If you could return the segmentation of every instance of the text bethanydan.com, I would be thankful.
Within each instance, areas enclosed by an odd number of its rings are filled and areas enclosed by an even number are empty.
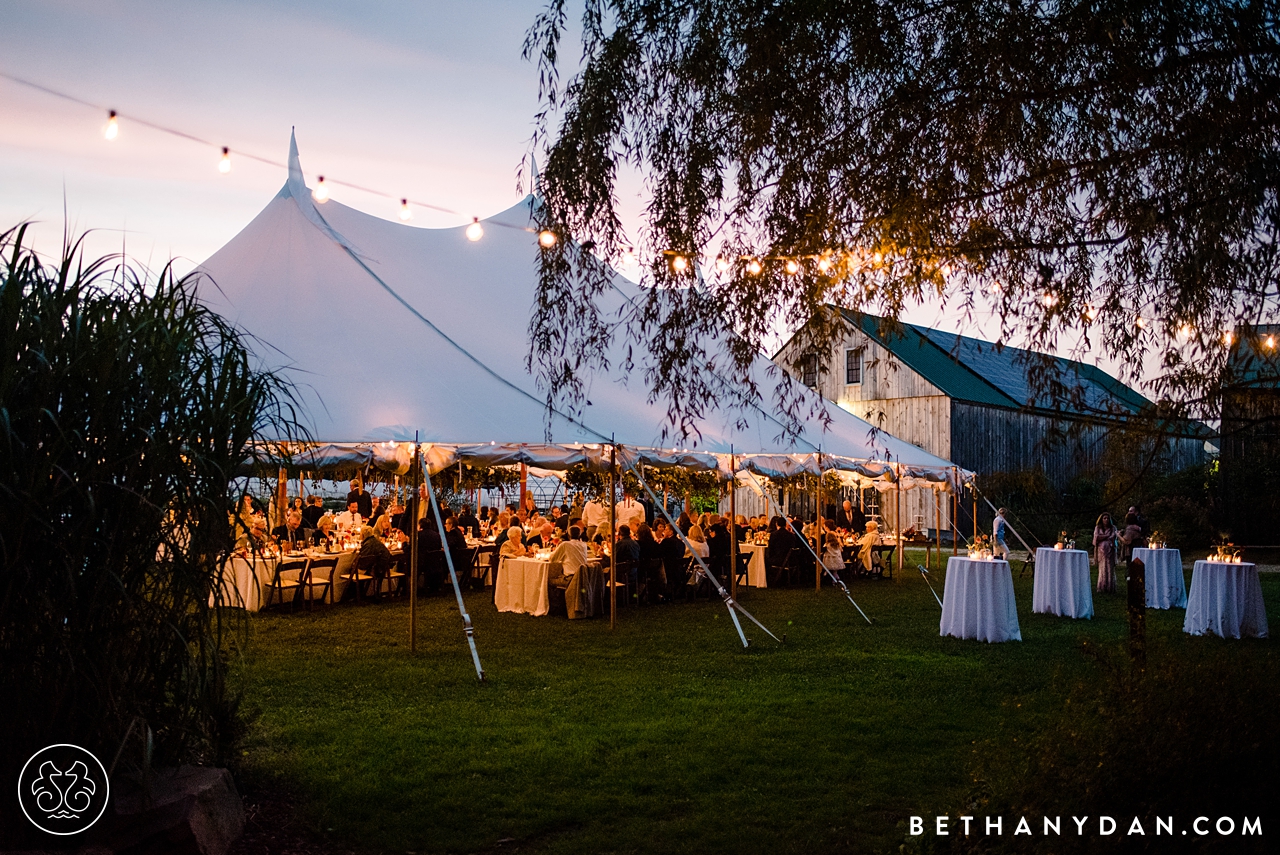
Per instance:
[[[1134,817],[1129,821],[1108,816],[1088,817],[1042,817],[1038,828],[1034,819],[1019,816],[1016,820],[1000,816],[943,816],[928,817],[913,816],[909,817],[909,835],[915,837],[931,834],[941,836],[956,835],[971,836],[975,835],[1000,836],[1006,835],[1053,836],[1072,834],[1079,836],[1200,836],[1262,836],[1261,817],[1197,817],[1188,822],[1177,822],[1174,817]]]

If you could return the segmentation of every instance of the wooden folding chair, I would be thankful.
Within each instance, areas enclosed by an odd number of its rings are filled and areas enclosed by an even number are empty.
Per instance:
[[[272,581],[264,608],[268,608],[272,605],[272,601],[278,593],[282,604],[285,591],[291,591],[293,596],[290,602],[290,610],[291,614],[305,586],[308,563],[308,559],[285,559],[278,561],[274,569]],[[295,572],[299,574],[295,577],[286,580],[283,574]]]
[[[332,605],[334,593],[334,577],[337,570],[338,556],[327,556],[326,557],[313,559],[308,568],[307,578],[305,585],[307,592],[308,608],[315,599],[315,592],[317,588],[322,589],[319,598],[322,602],[327,597]]]

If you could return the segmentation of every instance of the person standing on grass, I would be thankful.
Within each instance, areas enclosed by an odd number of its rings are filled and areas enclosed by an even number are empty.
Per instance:
[[[1112,521],[1109,513],[1104,512],[1098,518],[1093,534],[1093,542],[1098,570],[1097,593],[1114,593],[1116,589],[1115,571],[1117,530]]]
[[[993,545],[992,553],[995,558],[1008,559],[1009,552],[1006,540],[1008,533],[1011,529],[1006,518],[1008,511],[1005,507],[1000,507],[993,522],[993,535],[992,539]]]

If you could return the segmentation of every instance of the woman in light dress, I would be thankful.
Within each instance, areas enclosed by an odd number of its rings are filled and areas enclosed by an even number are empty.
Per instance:
[[[872,572],[873,564],[873,548],[881,543],[877,520],[867,520],[865,532],[858,541],[859,549],[858,556],[865,570],[868,574]]]
[[[499,552],[500,558],[517,557],[526,557],[527,551],[523,543],[523,532],[521,528],[513,525],[507,529],[507,539],[503,542]]]
[[[687,536],[689,542],[688,546],[690,550],[704,560],[708,558],[709,554],[709,548],[701,525],[696,524],[691,526]]]
[[[822,558],[823,564],[825,568],[834,572],[845,569],[840,539],[836,534],[828,533],[824,535],[825,547]]]
[[[1097,593],[1114,593],[1116,589],[1115,571],[1117,530],[1111,519],[1110,514],[1104,512],[1098,518],[1093,535],[1093,542],[1098,570]]]

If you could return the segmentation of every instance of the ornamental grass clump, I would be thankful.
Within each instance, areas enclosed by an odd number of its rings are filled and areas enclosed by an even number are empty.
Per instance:
[[[242,729],[236,698],[226,684],[226,659],[235,636],[215,581],[232,545],[228,483],[260,454],[256,439],[299,436],[292,386],[257,366],[243,335],[199,303],[191,277],[178,278],[170,266],[152,275],[125,257],[84,258],[83,238],[67,241],[56,264],[45,264],[30,247],[25,225],[0,234],[0,555],[0,768],[15,775],[27,757],[45,745],[65,741],[85,746],[118,774],[133,767],[227,762]],[[16,800],[6,799],[0,813],[6,842],[14,840]]]

